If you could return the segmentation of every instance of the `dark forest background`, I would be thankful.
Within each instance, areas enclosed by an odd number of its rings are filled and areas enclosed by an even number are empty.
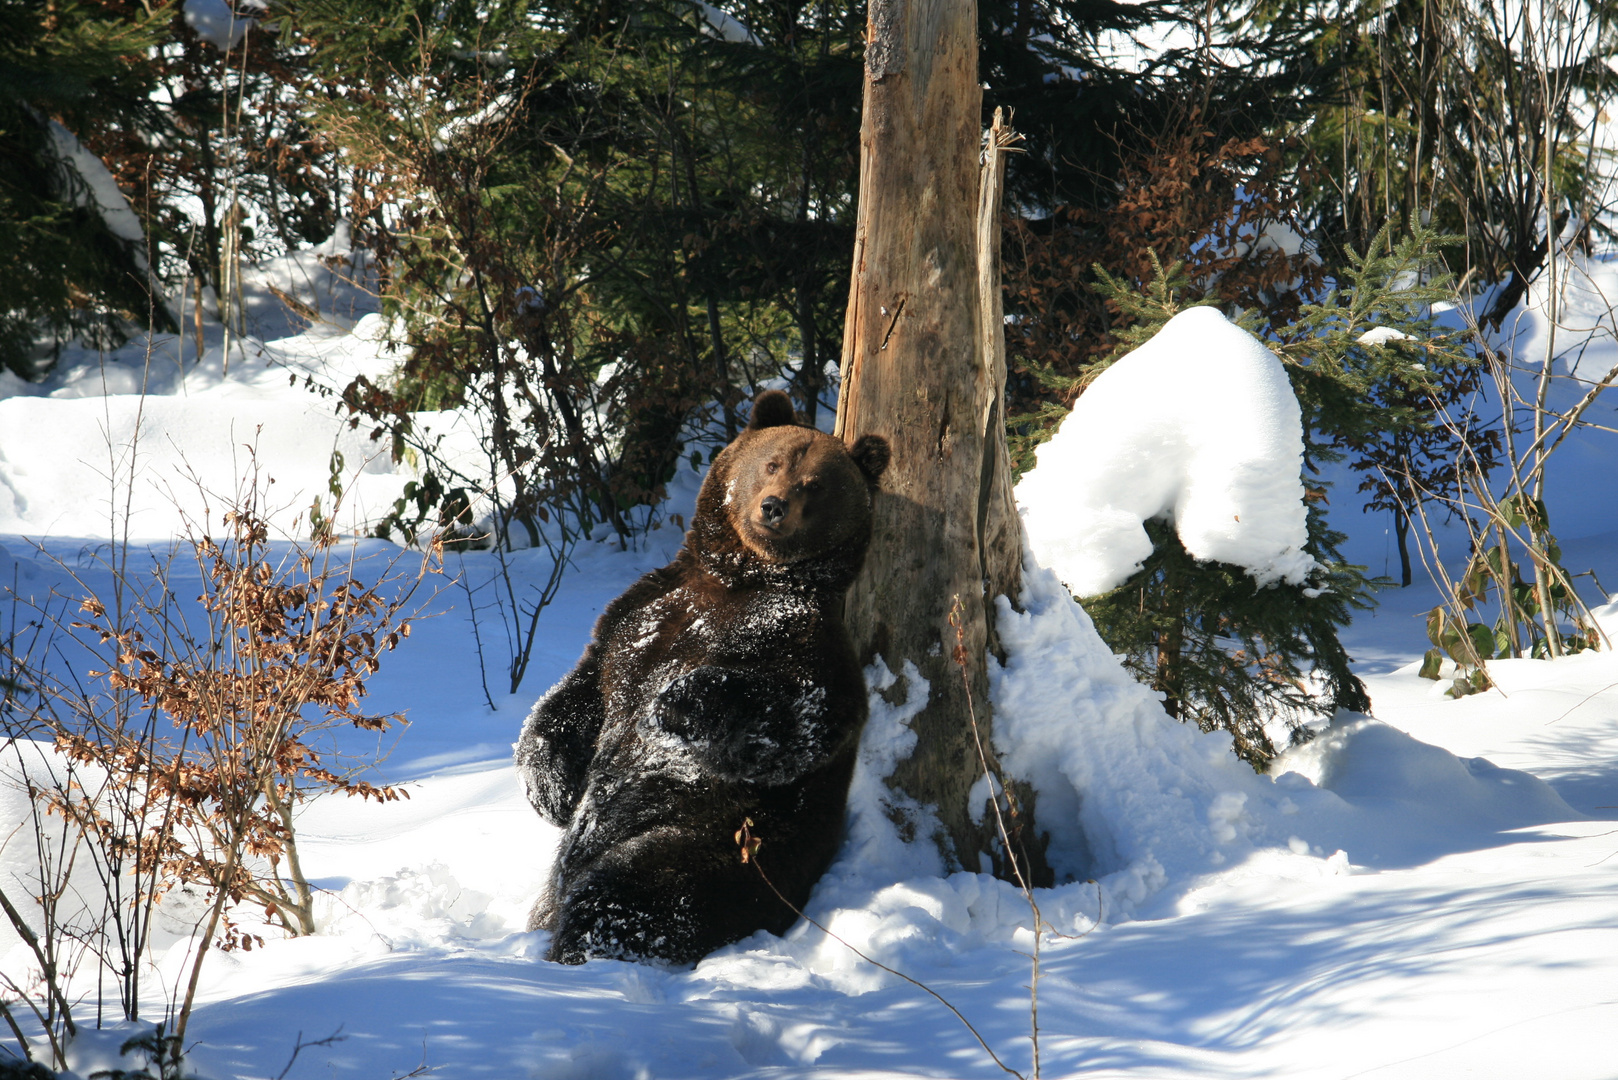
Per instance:
[[[0,366],[25,380],[45,379],[66,342],[115,345],[144,330],[183,332],[181,295],[199,297],[209,319],[238,320],[241,267],[348,231],[403,348],[394,380],[348,386],[340,407],[422,466],[422,479],[377,533],[408,538],[426,523],[471,530],[474,483],[438,470],[411,414],[459,405],[488,415],[496,543],[538,543],[558,521],[577,537],[608,527],[627,543],[676,470],[700,462],[737,431],[742,406],[765,380],[785,379],[806,423],[834,407],[857,204],[865,5],[793,0],[480,0],[238,0],[234,35],[223,0],[5,0],[0,18]],[[1005,229],[1009,441],[1020,469],[1094,375],[1184,305],[1211,301],[1270,341],[1287,364],[1305,412],[1312,551],[1331,574],[1327,595],[1250,588],[1239,570],[1194,563],[1165,529],[1154,561],[1115,594],[1086,602],[1106,636],[1181,717],[1236,731],[1239,751],[1259,765],[1277,749],[1259,719],[1269,710],[1365,706],[1335,635],[1372,584],[1337,558],[1321,464],[1346,458],[1403,540],[1422,502],[1455,495],[1462,443],[1488,476],[1501,439],[1464,408],[1488,362],[1487,338],[1559,252],[1597,252],[1608,240],[1607,159],[1593,125],[1610,97],[1611,10],[1581,0],[1118,2],[1110,0],[979,0],[984,120],[1004,108],[1024,138],[1008,172]],[[73,148],[103,161],[140,223],[138,238],[99,212]],[[1471,338],[1434,329],[1433,303],[1462,298],[1477,319]],[[1375,323],[1426,344],[1363,344],[1356,335]]]

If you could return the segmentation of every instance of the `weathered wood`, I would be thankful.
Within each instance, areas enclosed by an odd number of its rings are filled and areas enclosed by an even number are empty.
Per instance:
[[[980,361],[984,381],[982,419],[980,425],[984,446],[979,512],[978,542],[987,599],[1003,595],[1015,600],[1021,591],[1022,533],[1012,490],[1010,457],[1005,436],[1005,387],[1007,375],[1004,327],[1001,248],[1003,199],[1006,159],[1021,139],[998,107],[984,143],[979,172],[976,234],[980,339]],[[1002,654],[994,633],[994,613],[991,601],[987,614],[990,649],[997,655]]]
[[[872,432],[887,438],[894,454],[876,507],[874,537],[864,570],[848,596],[847,621],[865,660],[880,656],[896,674],[911,662],[929,686],[928,704],[913,722],[919,743],[890,781],[919,801],[935,806],[947,836],[938,838],[946,853],[966,869],[979,869],[985,859],[1005,873],[991,815],[974,824],[967,795],[981,773],[961,671],[950,659],[957,640],[947,618],[956,595],[963,601],[971,699],[986,745],[992,728],[985,657],[992,643],[993,596],[1017,594],[1021,551],[1020,527],[1011,499],[1002,402],[1005,371],[999,297],[999,197],[1003,143],[993,139],[979,183],[981,92],[977,79],[976,4],[967,0],[871,0],[861,142],[860,194],[836,433],[847,440]],[[1048,875],[1035,851],[1036,878]]]

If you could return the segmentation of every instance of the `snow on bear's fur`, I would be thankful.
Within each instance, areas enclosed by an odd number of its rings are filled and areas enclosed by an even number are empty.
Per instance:
[[[545,819],[567,830],[531,925],[553,931],[549,959],[576,964],[591,956],[686,963],[761,929],[783,933],[797,917],[741,859],[735,835],[748,819],[770,879],[799,908],[841,845],[848,788],[867,708],[865,680],[841,617],[842,602],[870,544],[872,496],[889,456],[885,441],[868,435],[852,446],[796,423],[789,397],[769,390],[756,400],[749,428],[718,456],[703,486],[685,545],[672,563],[643,577],[605,610],[579,664],[536,705],[523,728],[515,758],[529,801]]]

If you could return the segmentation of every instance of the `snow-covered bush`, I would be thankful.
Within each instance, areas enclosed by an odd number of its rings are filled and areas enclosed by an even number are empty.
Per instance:
[[[1244,568],[1259,588],[1279,582],[1303,585],[1317,565],[1304,549],[1307,541],[1302,470],[1303,447],[1300,409],[1279,359],[1252,335],[1204,305],[1176,314],[1146,343],[1104,371],[1080,397],[1054,437],[1037,451],[1037,466],[1024,476],[1017,488],[1029,544],[1078,596],[1093,596],[1113,590],[1139,571],[1154,549],[1145,524],[1157,518],[1171,523],[1187,553],[1199,561],[1219,561]]]
[[[1263,342],[1209,308],[1183,308],[1184,267],[1164,269],[1143,295],[1109,278],[1112,300],[1135,320],[1128,337],[1143,342],[1092,381],[1060,434],[1040,450],[1039,467],[1025,477],[1029,543],[1085,602],[1101,633],[1134,673],[1161,693],[1171,715],[1232,732],[1240,755],[1260,767],[1288,742],[1308,737],[1310,722],[1341,708],[1364,710],[1369,703],[1337,635],[1355,608],[1366,605],[1367,580],[1335,553],[1343,537],[1325,522],[1325,488],[1307,470],[1378,421],[1398,425],[1409,417],[1373,410],[1371,389],[1403,379],[1424,386],[1430,379],[1376,345],[1357,341],[1374,324],[1414,330],[1424,311],[1398,296],[1397,270],[1426,250],[1420,244],[1368,265],[1364,279],[1301,307],[1298,318]]]

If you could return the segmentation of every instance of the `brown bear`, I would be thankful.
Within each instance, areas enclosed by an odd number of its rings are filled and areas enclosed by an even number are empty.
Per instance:
[[[735,835],[747,818],[764,844],[759,854],[775,886],[800,909],[840,845],[849,783],[867,710],[866,685],[840,611],[870,542],[872,501],[890,452],[881,437],[863,436],[853,446],[797,423],[790,399],[778,390],[758,395],[746,430],[717,456],[700,492],[691,528],[675,561],[646,575],[606,608],[579,663],[532,709],[516,747],[516,764],[529,800],[543,818],[567,830],[529,926],[552,931],[549,960],[577,964],[592,956],[686,964],[760,929],[782,934],[797,917],[741,859]]]

